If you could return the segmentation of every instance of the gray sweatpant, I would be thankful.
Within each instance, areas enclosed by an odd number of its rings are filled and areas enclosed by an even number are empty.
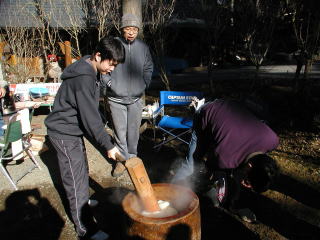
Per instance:
[[[142,109],[143,105],[142,103],[142,98],[132,104],[124,104],[118,103],[108,100],[112,118],[114,135],[116,143],[116,145],[122,154],[126,159],[137,156],[137,149],[139,138],[139,131],[141,123],[142,117]]]

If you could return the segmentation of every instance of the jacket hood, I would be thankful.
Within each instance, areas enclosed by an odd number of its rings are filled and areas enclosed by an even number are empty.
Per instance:
[[[89,57],[90,59],[90,55],[89,55],[82,57],[82,58],[68,66],[63,72],[62,76],[61,74],[61,78],[62,80],[66,80],[82,75],[91,75],[95,76],[96,74],[96,73],[93,67],[87,62],[86,61]]]

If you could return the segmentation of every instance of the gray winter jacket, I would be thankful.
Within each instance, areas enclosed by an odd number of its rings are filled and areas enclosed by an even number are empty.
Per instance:
[[[107,93],[108,99],[115,102],[119,102],[125,104],[129,104],[133,103],[139,99],[143,94],[145,90],[150,84],[152,76],[153,68],[153,63],[149,48],[142,40],[136,39],[132,42],[128,42],[122,38],[116,38],[121,41],[125,48],[125,53],[126,55],[124,63],[118,64],[114,71],[111,74],[111,81],[109,75],[103,75],[104,81],[109,78]]]

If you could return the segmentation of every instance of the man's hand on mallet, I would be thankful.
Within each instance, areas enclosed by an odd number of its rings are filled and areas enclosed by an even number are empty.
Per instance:
[[[107,154],[108,158],[112,159],[116,161],[117,161],[121,160],[119,158],[119,156],[122,156],[120,152],[117,147],[115,147],[113,148],[108,151],[107,150]]]

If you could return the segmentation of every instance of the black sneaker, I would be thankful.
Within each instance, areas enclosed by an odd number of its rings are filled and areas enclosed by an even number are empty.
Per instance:
[[[88,201],[88,205],[93,208],[97,206],[99,204],[98,200],[93,199],[89,199]]]
[[[90,240],[105,240],[109,239],[109,235],[101,230],[98,231],[93,235],[90,237]]]

